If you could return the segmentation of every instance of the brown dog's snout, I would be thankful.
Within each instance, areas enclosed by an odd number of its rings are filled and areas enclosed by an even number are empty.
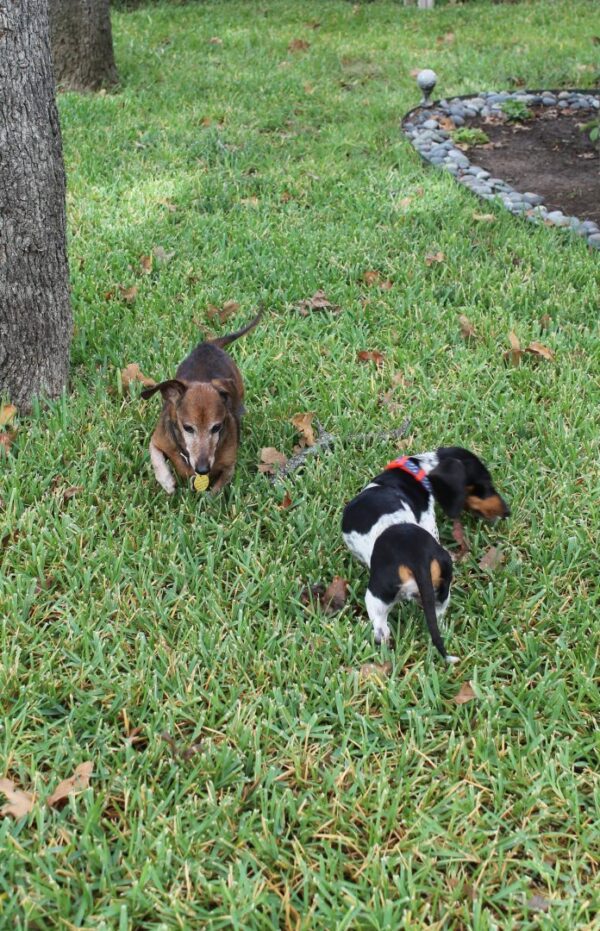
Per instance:
[[[207,461],[198,461],[195,466],[195,472],[200,475],[204,475],[209,473],[210,467]]]

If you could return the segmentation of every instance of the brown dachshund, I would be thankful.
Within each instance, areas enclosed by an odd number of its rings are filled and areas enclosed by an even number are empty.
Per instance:
[[[160,391],[164,401],[162,412],[150,443],[150,456],[155,475],[159,483],[169,495],[175,492],[176,484],[167,460],[171,462],[178,475],[185,480],[199,475],[204,477],[204,487],[209,487],[212,493],[218,493],[231,480],[235,466],[240,436],[240,420],[243,413],[244,386],[239,369],[224,348],[255,327],[263,314],[259,313],[247,326],[231,334],[200,343],[178,367],[175,378],[164,381],[142,391],[142,397],[147,398]]]

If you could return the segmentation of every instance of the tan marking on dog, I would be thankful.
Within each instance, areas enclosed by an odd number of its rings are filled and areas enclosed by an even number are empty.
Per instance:
[[[431,562],[430,567],[431,574],[431,578],[434,589],[438,589],[441,579],[441,568],[440,564],[438,560],[434,558]]]
[[[488,498],[483,499],[474,495],[469,495],[466,500],[466,505],[468,509],[486,518],[499,517],[503,516],[505,512],[505,508],[501,499],[498,495],[493,495]]]
[[[414,575],[412,571],[406,566],[400,565],[398,569],[398,573],[402,584],[405,584],[414,579]]]

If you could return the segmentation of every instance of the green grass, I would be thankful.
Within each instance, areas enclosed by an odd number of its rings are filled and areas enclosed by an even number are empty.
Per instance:
[[[39,804],[28,820],[0,819],[0,924],[3,928],[172,929],[597,928],[597,688],[598,370],[598,257],[577,239],[497,213],[494,224],[473,221],[482,205],[443,174],[424,168],[399,131],[399,119],[419,98],[410,70],[432,65],[445,95],[506,88],[521,75],[533,88],[592,85],[600,11],[594,2],[470,4],[424,13],[397,3],[263,1],[156,6],[114,16],[116,53],[123,85],[113,96],[63,96],[60,103],[69,186],[70,254],[76,326],[70,395],[22,421],[13,454],[0,464],[2,574],[0,773],[45,796],[83,760],[95,762],[91,787],[57,813]],[[442,442],[466,444],[484,456],[514,512],[504,525],[467,524],[473,554],[458,566],[448,620],[447,647],[463,659],[457,670],[445,669],[431,648],[419,611],[402,608],[389,678],[360,681],[356,670],[379,657],[362,607],[366,573],[344,550],[338,529],[342,506],[397,449],[389,442],[362,448],[347,439],[275,488],[255,468],[263,445],[290,452],[296,437],[288,418],[308,410],[341,439],[412,420],[405,448],[419,452]],[[232,325],[246,321],[262,301],[269,318],[233,349],[246,379],[248,413],[237,471],[231,489],[217,501],[182,492],[168,500],[151,475],[146,446],[160,406],[120,389],[118,370],[133,361],[154,378],[168,377],[196,340],[208,306],[228,300],[241,303]],[[300,588],[336,574],[350,579],[348,606],[335,618],[301,606]],[[512,329],[525,345],[536,338],[556,351],[554,364],[528,356],[517,369],[502,360]],[[291,308],[320,287],[342,312],[301,317]],[[175,255],[143,277],[138,258],[158,245]],[[378,401],[397,371],[404,375],[394,416]],[[188,761],[174,757],[161,734],[202,746]],[[506,561],[492,572],[477,567],[488,546],[501,546]],[[354,362],[362,348],[385,353],[382,369]],[[364,287],[365,269],[394,281],[390,291]],[[459,708],[451,699],[471,679],[478,698]],[[460,336],[458,316],[467,314],[479,337],[466,343]],[[118,284],[140,287],[132,306],[119,299]],[[306,52],[287,53],[295,37],[311,42]],[[60,491],[74,484],[84,489],[65,504]],[[446,259],[427,267],[424,256],[438,250]],[[130,746],[126,733],[139,726],[143,740]],[[295,506],[277,508],[286,489]]]

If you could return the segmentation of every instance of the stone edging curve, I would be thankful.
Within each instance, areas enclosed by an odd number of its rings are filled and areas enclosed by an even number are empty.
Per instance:
[[[566,228],[584,238],[591,247],[600,249],[600,229],[595,221],[564,215],[561,210],[549,211],[543,204],[544,197],[532,192],[518,192],[502,179],[492,177],[489,172],[472,163],[464,152],[456,148],[449,133],[440,126],[438,121],[440,117],[450,117],[458,128],[474,117],[500,115],[502,104],[509,99],[518,101],[527,106],[548,106],[596,112],[600,110],[600,97],[596,92],[576,90],[547,91],[485,92],[478,95],[469,95],[436,101],[427,107],[419,106],[409,111],[402,119],[402,128],[423,160],[448,171],[461,183],[484,200],[498,199],[511,213],[524,216],[532,222],[547,223]]]

